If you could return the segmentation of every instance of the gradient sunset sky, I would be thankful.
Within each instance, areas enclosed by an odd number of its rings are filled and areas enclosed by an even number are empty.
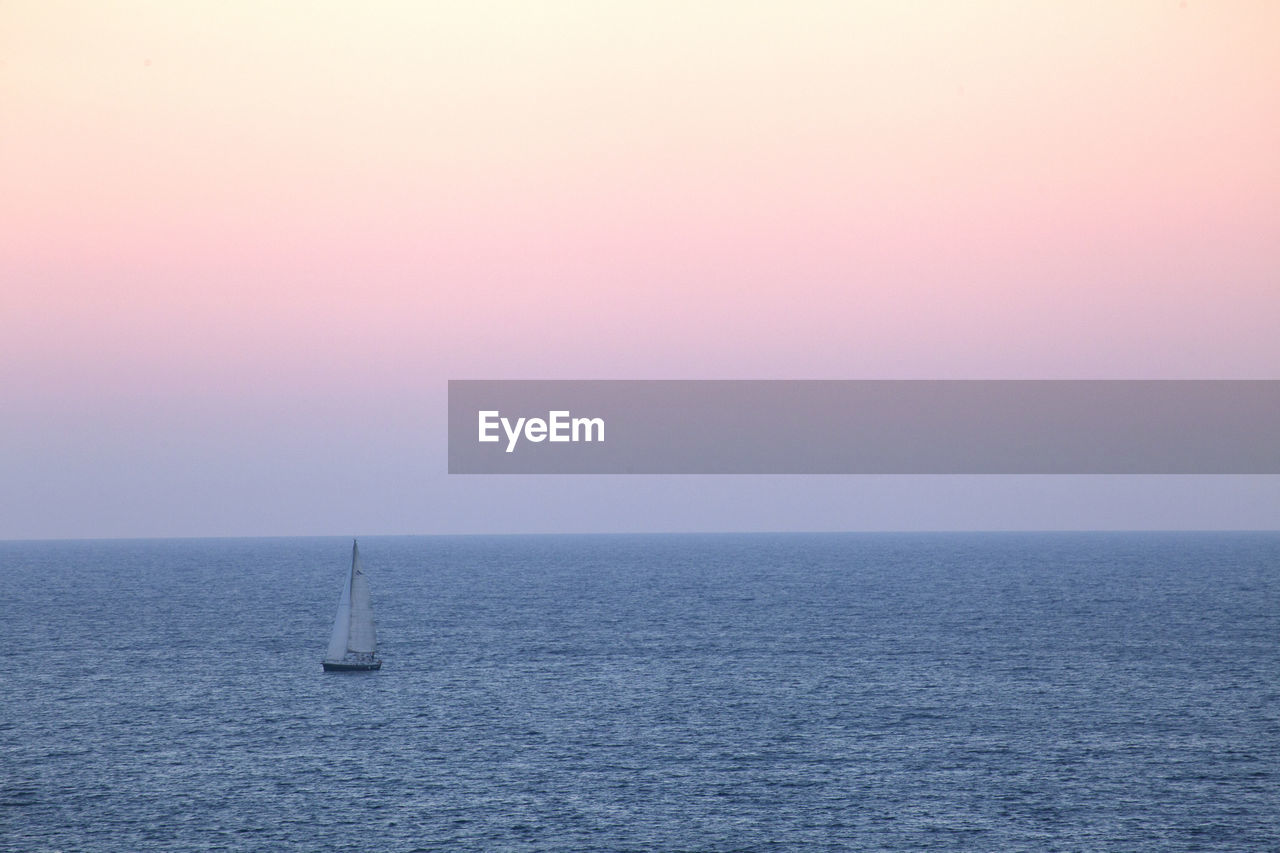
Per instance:
[[[1280,527],[1280,477],[449,477],[445,472],[445,389],[449,378],[1280,378],[1280,4],[1272,2],[456,2],[0,2],[0,538],[631,530]]]

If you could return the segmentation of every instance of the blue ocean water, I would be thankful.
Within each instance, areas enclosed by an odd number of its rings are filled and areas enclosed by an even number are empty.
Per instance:
[[[13,851],[342,849],[387,851],[1280,850],[1280,534],[1126,534],[733,535],[361,538],[385,664],[378,674],[325,674],[319,667],[351,550],[344,538],[1,543],[0,849]]]

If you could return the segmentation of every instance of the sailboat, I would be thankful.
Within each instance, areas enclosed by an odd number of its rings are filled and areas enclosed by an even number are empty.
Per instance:
[[[380,669],[382,662],[376,655],[376,635],[369,586],[365,576],[358,549],[358,542],[353,540],[352,564],[349,576],[343,588],[328,648],[323,664],[324,671],[367,671]]]

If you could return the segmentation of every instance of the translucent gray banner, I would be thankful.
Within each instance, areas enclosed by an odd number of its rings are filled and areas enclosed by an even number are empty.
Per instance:
[[[1071,381],[965,380],[688,380],[450,380],[449,385],[449,472],[459,474],[1280,474],[1280,380]]]

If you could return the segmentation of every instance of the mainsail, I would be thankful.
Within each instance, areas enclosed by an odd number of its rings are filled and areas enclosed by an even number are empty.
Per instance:
[[[364,572],[358,549],[358,544],[353,540],[352,568],[342,592],[324,664],[326,669],[375,669],[381,666],[381,661],[376,659],[376,636],[369,585]]]

